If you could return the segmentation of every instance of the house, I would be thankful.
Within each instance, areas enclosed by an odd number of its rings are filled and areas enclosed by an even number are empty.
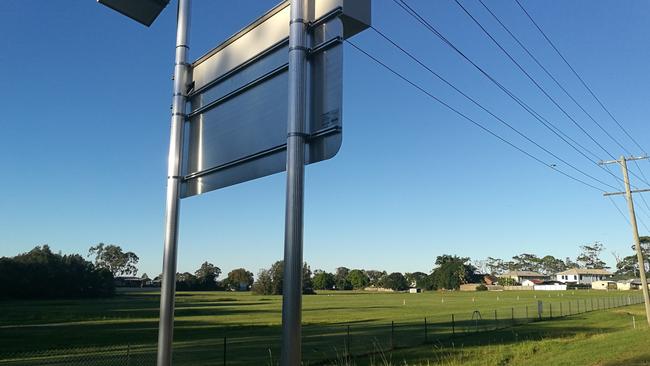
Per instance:
[[[501,277],[511,278],[518,283],[522,283],[526,280],[545,280],[549,277],[536,272],[530,271],[511,271],[504,273]]]
[[[584,284],[591,284],[592,282],[611,279],[612,273],[604,269],[589,269],[573,268],[556,274],[556,280],[563,283]]]
[[[592,289],[599,290],[616,290],[617,288],[617,283],[613,281],[605,280],[597,280],[599,281],[595,281],[591,282],[591,285]]]
[[[114,283],[115,287],[143,287],[147,286],[152,282],[147,278],[143,278],[131,276],[119,276],[114,278]]]
[[[616,285],[618,290],[637,290],[642,288],[641,282],[640,279],[630,279],[626,280],[618,281]]]
[[[545,281],[538,279],[526,279],[521,282],[521,285],[524,286],[528,287],[538,285],[543,284]]]

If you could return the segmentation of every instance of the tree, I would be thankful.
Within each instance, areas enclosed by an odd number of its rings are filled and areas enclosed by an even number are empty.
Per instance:
[[[315,294],[314,289],[314,287],[312,279],[312,273],[309,265],[305,262],[303,263],[302,278],[302,293],[305,294]]]
[[[375,287],[379,286],[379,283],[382,277],[386,276],[387,274],[385,271],[371,270],[364,271],[368,277],[370,286],[375,286]]]
[[[89,256],[95,255],[95,267],[108,269],[114,276],[125,275],[136,275],[138,270],[136,266],[139,260],[138,256],[132,252],[123,252],[122,248],[119,246],[108,244],[100,243],[93,247],[90,247],[88,255]]]
[[[201,266],[198,270],[195,271],[195,274],[197,282],[197,290],[216,290],[218,287],[217,279],[222,272],[220,268],[206,261]]]
[[[399,272],[394,272],[385,277],[383,284],[383,288],[389,288],[396,291],[402,291],[408,289],[409,285],[405,277]]]
[[[468,264],[469,258],[448,255],[438,256],[435,263],[438,266],[433,269],[431,274],[432,288],[437,289],[459,289],[461,284],[473,282],[477,280],[475,274],[475,269],[472,265]]]
[[[258,273],[257,277],[254,283],[252,288],[253,292],[257,294],[268,295],[273,294],[273,280],[269,270],[267,269],[261,269]]]
[[[182,273],[176,273],[176,291],[192,291],[197,290],[199,286],[199,282],[196,276],[188,272]]]
[[[603,269],[607,268],[606,263],[599,258],[600,254],[604,249],[604,245],[597,241],[590,245],[584,245],[580,246],[582,253],[577,257],[577,261],[582,264],[584,268],[593,269]]]
[[[645,261],[645,268],[646,270],[650,270],[650,236],[640,236],[639,240],[642,254]],[[631,247],[635,254],[636,256],[636,247],[637,246],[633,245]]]
[[[411,287],[426,288],[430,280],[428,275],[422,272],[414,272],[412,273],[407,273],[406,272],[405,277],[410,288]]]
[[[546,275],[551,275],[556,273],[561,272],[567,269],[565,262],[560,259],[556,258],[551,255],[547,255],[539,260],[539,272]]]
[[[494,275],[498,275],[503,273],[504,271],[504,264],[503,260],[498,258],[488,257],[486,260],[486,266],[490,274]]]
[[[315,270],[313,278],[313,285],[315,290],[330,290],[334,288],[335,282],[335,276],[331,273],[326,272],[321,270]]]
[[[237,291],[246,291],[250,289],[254,282],[253,273],[248,271],[243,268],[239,268],[233,270],[228,273],[226,281],[225,286],[232,290]]]
[[[636,255],[630,255],[632,256],[627,256],[618,261],[616,265],[617,270],[615,272],[615,276],[622,278],[637,277],[639,272],[638,259]]]
[[[529,271],[538,272],[540,265],[540,260],[535,254],[523,253],[522,254],[514,256],[512,258],[514,262],[515,270],[522,271]]]
[[[565,261],[565,266],[567,269],[576,268],[581,268],[580,264],[573,261],[572,261],[570,257],[566,257],[564,263]]]
[[[347,282],[349,282],[354,289],[362,289],[369,285],[369,279],[366,273],[362,270],[356,269],[352,269],[348,274],[346,278]]]
[[[344,267],[339,267],[336,269],[335,276],[335,286],[337,290],[350,290],[352,289],[352,285],[347,279],[347,277],[350,271],[348,268]]]
[[[283,287],[283,275],[284,265],[283,261],[275,261],[268,270],[262,269],[258,274],[257,279],[253,285],[253,292],[266,295],[281,295]],[[302,292],[305,294],[313,293],[313,290],[311,280],[311,271],[306,262],[303,265],[303,274],[302,279],[303,285]]]

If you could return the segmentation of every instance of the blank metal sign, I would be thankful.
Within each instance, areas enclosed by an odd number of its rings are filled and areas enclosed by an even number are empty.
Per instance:
[[[189,95],[190,112],[185,127],[182,197],[188,197],[286,170],[286,148],[288,105],[288,55],[289,3],[285,1],[191,65],[193,89]],[[338,152],[341,144],[342,86],[342,39],[367,27],[370,9],[368,0],[367,8],[359,7],[366,0],[358,0],[346,15],[345,0],[321,0],[317,0],[309,33],[310,52],[308,57],[307,104],[306,128],[308,135],[305,160],[308,164],[331,158]]]

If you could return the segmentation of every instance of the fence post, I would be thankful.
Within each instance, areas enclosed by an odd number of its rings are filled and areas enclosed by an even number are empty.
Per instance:
[[[583,299],[584,308],[584,312],[587,312],[587,306],[586,299]]]
[[[454,314],[451,314],[452,326],[452,335],[455,335],[455,319]]]
[[[594,310],[593,303],[593,298],[590,298],[590,304],[591,302],[590,311],[592,311]]]
[[[569,307],[568,312],[570,316],[572,314],[571,305],[571,301],[569,301],[568,306],[569,304]]]
[[[560,316],[561,318],[564,314],[563,313],[563,304],[561,301],[559,305],[560,309]]]
[[[580,313],[580,311],[579,300],[576,300],[577,312],[579,315]]]
[[[514,321],[514,309],[512,306],[511,311],[511,322],[513,326],[515,322]]]
[[[429,342],[428,341],[428,330],[427,323],[427,319],[425,316],[424,321],[424,335],[425,343]]]
[[[538,300],[538,306],[537,310],[538,314],[538,320],[541,321],[542,319],[543,308],[543,304],[541,300]]]
[[[529,316],[528,306],[526,304],[526,320],[528,320]]]
[[[223,339],[223,366],[226,366],[227,362],[227,336],[224,336]]]
[[[351,325],[347,324],[346,329],[346,339],[345,344],[346,352],[346,357],[350,357],[350,326]]]
[[[390,347],[392,351],[394,348],[394,321],[391,321],[391,332]]]
[[[549,303],[549,308],[550,312],[549,312],[551,320],[553,318],[552,307],[552,303]]]
[[[494,313],[495,325],[495,329],[498,329],[498,318],[497,311],[495,308]]]

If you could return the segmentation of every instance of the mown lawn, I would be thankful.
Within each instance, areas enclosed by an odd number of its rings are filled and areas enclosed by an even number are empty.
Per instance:
[[[433,292],[418,294],[383,294],[356,292],[327,292],[303,297],[303,352],[306,363],[342,358],[348,351],[354,355],[360,355],[378,349],[398,348],[394,357],[402,357],[399,348],[416,346],[427,342],[429,346],[417,350],[422,357],[435,346],[441,350],[432,357],[457,357],[458,340],[476,332],[469,340],[493,342],[512,331],[487,331],[532,321],[537,317],[537,300],[544,303],[543,319],[563,314],[624,304],[638,300],[640,292],[565,291],[561,292]],[[74,349],[62,353],[94,354],[99,349],[129,346],[130,355],[153,361],[157,336],[159,295],[155,292],[128,292],[110,299],[62,301],[18,301],[0,302],[0,365],[13,354],[15,359],[28,359],[30,355],[41,355],[46,350]],[[174,355],[177,365],[221,365],[223,361],[223,341],[226,336],[228,365],[275,364],[278,357],[281,315],[281,296],[258,296],[247,293],[211,293],[189,292],[177,294]],[[540,345],[557,338],[551,335],[579,333],[575,324],[563,320],[555,322],[534,322],[531,329],[554,329],[534,339],[542,339]],[[590,325],[584,327],[607,332],[613,328],[604,323],[600,326]],[[10,364],[39,364],[23,361]],[[477,352],[485,347],[476,342]],[[570,320],[580,323],[580,315]],[[455,347],[447,342],[453,337]],[[595,317],[606,312],[593,312]]]

